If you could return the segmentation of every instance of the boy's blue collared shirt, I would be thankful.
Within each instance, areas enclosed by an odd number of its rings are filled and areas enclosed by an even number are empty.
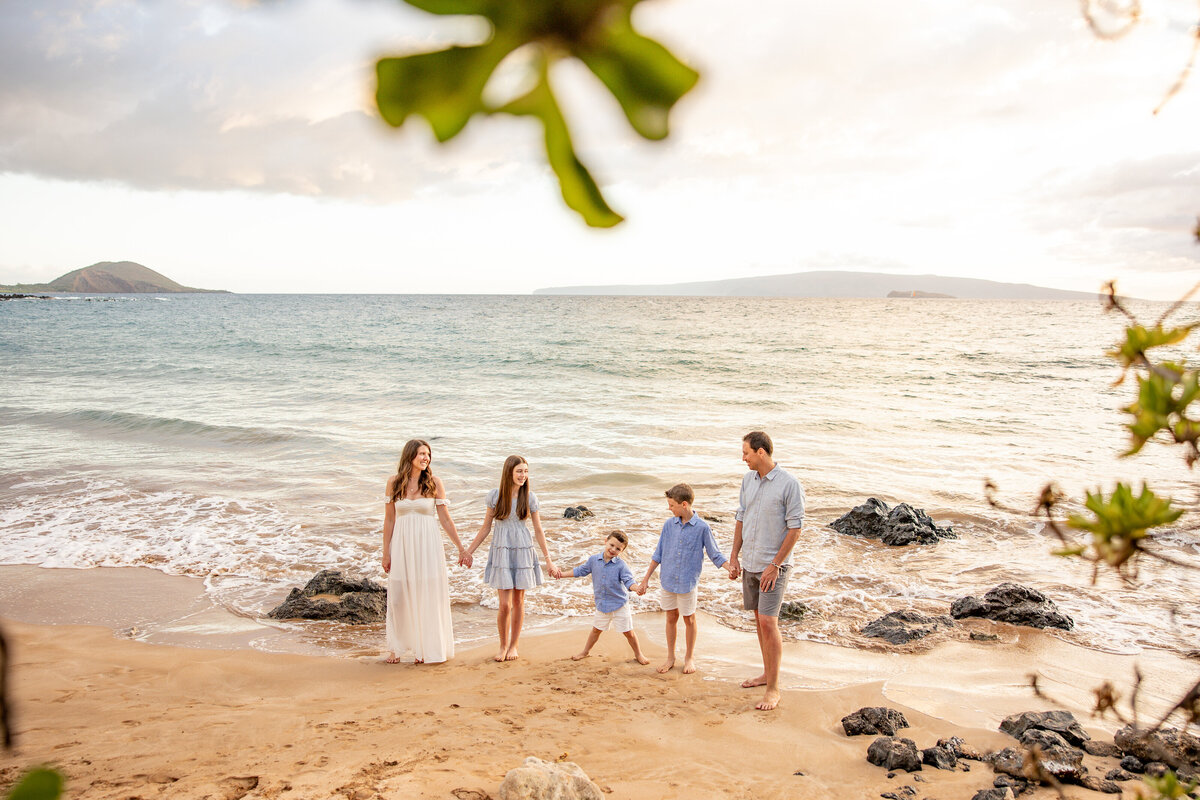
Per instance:
[[[603,613],[609,613],[620,609],[628,600],[627,587],[632,587],[634,578],[627,564],[619,557],[615,557],[606,563],[601,553],[592,556],[582,565],[574,568],[573,573],[574,577],[592,576],[593,589],[597,610]]]
[[[681,594],[690,593],[697,585],[703,566],[703,558],[705,551],[716,567],[722,567],[727,560],[718,547],[709,525],[694,512],[688,523],[683,523],[679,517],[673,516],[664,523],[656,549],[652,558],[661,565],[661,587],[668,591]]]

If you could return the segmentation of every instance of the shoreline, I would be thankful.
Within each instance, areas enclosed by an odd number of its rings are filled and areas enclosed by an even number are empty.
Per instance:
[[[664,656],[662,613],[640,614],[635,625],[652,665],[636,665],[623,638],[609,631],[586,661],[572,662],[588,620],[572,629],[526,630],[519,661],[496,665],[491,641],[461,646],[454,660],[442,665],[383,665],[377,654],[341,656],[264,652],[245,644],[263,632],[223,630],[203,602],[203,581],[138,569],[85,570],[77,576],[38,567],[0,567],[0,609],[13,651],[12,694],[18,748],[0,759],[0,789],[12,783],[19,771],[38,762],[56,765],[68,776],[67,798],[330,797],[447,797],[455,788],[495,794],[504,774],[530,756],[573,761],[614,797],[648,800],[664,797],[869,798],[913,784],[923,797],[969,798],[994,777],[988,765],[970,761],[971,772],[925,771],[891,778],[864,758],[873,736],[845,737],[839,719],[863,706],[885,705],[902,711],[913,726],[900,733],[925,748],[952,734],[985,751],[1014,742],[996,729],[1001,718],[1022,711],[1066,707],[1093,736],[1109,738],[1119,723],[1089,718],[1093,687],[1110,678],[1127,690],[1136,663],[1147,676],[1141,688],[1146,717],[1161,713],[1200,675],[1200,664],[1157,650],[1130,656],[1094,652],[1030,629],[1017,629],[1013,641],[978,643],[950,641],[920,653],[862,651],[814,642],[785,642],[782,707],[771,713],[752,711],[759,692],[736,687],[760,663],[753,635],[702,620],[695,675],[654,672]],[[152,613],[144,640],[131,641],[128,620]],[[1026,676],[1031,672],[1057,704],[1032,697]],[[69,623],[71,615],[95,619],[91,626]],[[1113,760],[1088,758],[1095,772]],[[1094,794],[1073,786],[1079,798]]]

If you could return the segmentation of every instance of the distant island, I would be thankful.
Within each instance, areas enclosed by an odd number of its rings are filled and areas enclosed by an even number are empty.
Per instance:
[[[912,290],[910,291],[891,291],[885,296],[888,298],[909,298],[920,299],[924,298],[941,299],[957,299],[952,295],[930,292]]]
[[[135,262],[121,261],[117,262],[101,262],[67,273],[48,283],[42,284],[20,284],[9,286],[0,286],[0,292],[17,293],[83,293],[102,294],[125,293],[224,293],[225,290],[202,289],[184,286],[155,271]]]
[[[569,286],[536,289],[535,294],[576,295],[649,295],[799,297],[832,298],[940,297],[969,299],[1068,300],[1095,300],[1098,293],[1062,290],[1031,285],[932,275],[902,275],[881,273],[832,271],[807,272],[700,282],[651,285]]]

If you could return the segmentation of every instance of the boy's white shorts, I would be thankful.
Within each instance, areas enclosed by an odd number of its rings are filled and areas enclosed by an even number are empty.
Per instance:
[[[691,616],[695,614],[697,606],[698,586],[689,593],[674,593],[660,587],[660,605],[664,611],[677,609],[682,616]]]
[[[593,622],[593,627],[601,631],[605,631],[612,625],[619,633],[625,633],[633,630],[633,620],[631,611],[628,602],[625,605],[613,612],[601,612],[597,610]]]

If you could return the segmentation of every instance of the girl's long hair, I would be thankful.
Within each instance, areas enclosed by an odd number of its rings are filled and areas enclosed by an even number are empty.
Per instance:
[[[522,456],[512,455],[507,458],[504,464],[494,518],[498,520],[506,519],[512,509],[512,501],[515,485],[512,475],[518,465],[528,463]],[[530,482],[528,479],[517,491],[516,513],[519,520],[525,520],[530,514],[528,497],[530,489]]]
[[[403,495],[410,479],[413,468],[413,462],[421,446],[428,448],[430,453],[430,465],[423,470],[418,480],[419,489],[421,497],[436,497],[436,487],[432,471],[432,449],[426,441],[418,439],[411,439],[404,445],[397,469],[394,486],[391,493],[390,502],[394,503]]]

